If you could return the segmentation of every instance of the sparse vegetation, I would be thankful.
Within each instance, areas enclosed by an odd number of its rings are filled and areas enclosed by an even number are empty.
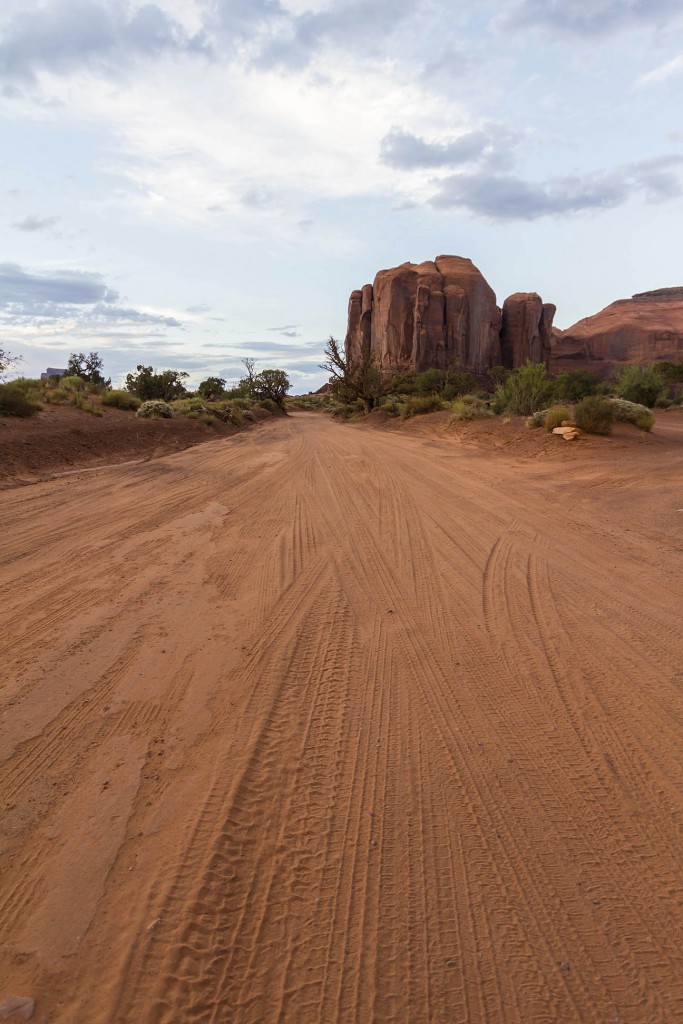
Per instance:
[[[4,381],[7,374],[15,367],[17,363],[21,361],[22,357],[13,354],[4,348],[0,348],[0,382]]]
[[[615,417],[614,413],[613,402],[603,396],[597,395],[590,395],[581,400],[574,409],[574,420],[579,428],[586,433],[602,435],[609,435],[612,429],[612,425]]]
[[[174,414],[172,408],[167,402],[160,400],[150,400],[142,402],[135,415],[139,418],[147,419],[156,418],[172,418]]]

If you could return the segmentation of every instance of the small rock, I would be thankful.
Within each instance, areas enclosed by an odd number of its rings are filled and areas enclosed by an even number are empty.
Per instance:
[[[9,996],[0,1003],[0,1004],[0,1017],[4,1020],[12,1018],[22,1020],[29,1020],[33,1017],[35,1003],[31,997]]]
[[[563,961],[560,965],[560,970],[565,974],[570,972],[571,968],[569,963],[565,961]]]
[[[452,967],[456,966],[456,961],[453,959],[447,959],[445,962],[447,967]]]

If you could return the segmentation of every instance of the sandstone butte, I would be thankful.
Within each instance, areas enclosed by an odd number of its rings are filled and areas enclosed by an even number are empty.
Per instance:
[[[600,312],[578,322],[566,330],[553,333],[551,366],[554,372],[583,368],[587,368],[606,377],[625,364],[645,364],[665,360],[675,362],[683,361],[683,287],[674,287],[636,294],[632,298],[615,301]]]
[[[552,328],[556,307],[543,301],[536,292],[515,293],[505,300],[501,311],[494,292],[471,259],[456,256],[443,256],[417,265],[410,262],[378,272],[373,283],[351,293],[345,344],[347,357],[351,362],[371,353],[380,369],[391,371],[437,369],[454,362],[464,370],[480,374],[496,364],[511,368],[523,365],[527,359],[547,364],[554,372],[585,367],[606,376],[621,365],[662,360],[683,361],[683,288],[672,288],[639,294],[630,299],[617,301],[598,314],[562,331]]]
[[[554,305],[544,304],[537,293],[517,293],[506,300],[502,310],[497,306],[495,293],[471,260],[456,256],[440,256],[420,264],[405,263],[398,267],[380,271],[372,284],[353,292],[350,297],[346,346],[347,357],[352,361],[371,352],[380,368],[390,370],[441,368],[453,362],[474,373],[483,373],[493,365],[519,366],[528,358],[549,362]]]

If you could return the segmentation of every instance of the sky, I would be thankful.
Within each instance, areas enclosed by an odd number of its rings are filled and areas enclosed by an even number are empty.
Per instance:
[[[678,0],[223,0],[2,0],[0,16],[0,347],[22,355],[21,374],[34,377],[48,366],[64,367],[70,353],[97,350],[115,384],[138,364],[189,371],[191,385],[212,374],[237,381],[244,357],[287,370],[296,394],[316,388],[326,379],[319,366],[326,337],[344,338],[349,292],[372,280],[379,269],[449,254],[471,257],[495,290],[499,304],[514,291],[535,291],[557,306],[556,325],[563,328],[634,292],[683,284],[680,241],[683,224],[683,4]]]

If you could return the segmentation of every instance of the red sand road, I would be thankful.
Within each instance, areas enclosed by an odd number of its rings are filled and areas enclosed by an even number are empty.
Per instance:
[[[617,1024],[669,1024],[683,1019],[681,686],[683,682],[680,552],[683,446],[674,426],[645,443],[607,442],[534,460],[499,450],[487,452],[444,437],[371,431],[301,414],[147,463],[64,478],[0,493],[0,584],[2,592],[0,995],[31,995],[39,1024],[368,1024]]]

